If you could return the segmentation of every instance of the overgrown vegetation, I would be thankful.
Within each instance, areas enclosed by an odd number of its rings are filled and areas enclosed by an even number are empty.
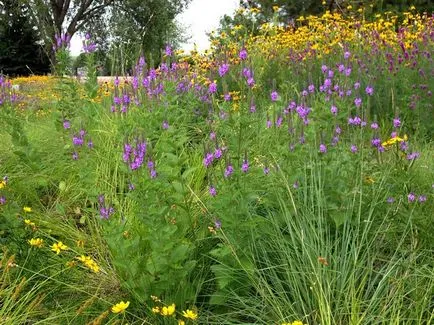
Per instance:
[[[131,79],[118,78],[97,88],[92,50],[87,52],[88,78],[84,86],[63,76],[69,65],[66,47],[58,51],[59,72],[55,84],[57,94],[51,107],[20,105],[23,95],[12,90],[13,81],[1,79],[0,232],[1,236],[0,321],[6,324],[311,324],[433,324],[434,292],[433,210],[432,89],[433,18],[410,9],[402,23],[391,13],[368,22],[357,9],[348,16],[327,12],[321,16],[299,17],[296,28],[268,22],[254,37],[240,24],[230,38],[226,32],[214,37],[210,55],[181,56],[167,45],[160,67],[154,67],[143,57],[138,58]]]

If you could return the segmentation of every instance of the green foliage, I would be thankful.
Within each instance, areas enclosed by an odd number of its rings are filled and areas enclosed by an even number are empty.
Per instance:
[[[36,32],[29,21],[28,14],[25,7],[19,4],[17,6],[17,1],[5,0],[0,3],[0,73],[12,76],[28,75],[33,74],[43,74],[49,71],[50,65],[48,58],[42,47],[38,43],[38,36]]]

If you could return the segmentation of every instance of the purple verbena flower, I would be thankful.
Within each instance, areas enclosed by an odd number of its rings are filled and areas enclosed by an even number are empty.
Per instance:
[[[209,188],[209,194],[213,197],[215,197],[217,194],[216,188],[215,187],[211,185]]]
[[[239,58],[242,60],[246,60],[247,58],[247,51],[244,47],[239,53]]]
[[[408,202],[414,202],[416,198],[415,194],[412,192],[408,194],[407,199],[408,197]]]
[[[227,178],[231,176],[234,170],[233,166],[230,164],[229,163],[226,167],[226,168],[224,172],[224,177]]]
[[[354,101],[354,103],[358,109],[360,107],[362,103],[362,99],[360,98],[356,98]]]
[[[351,145],[350,149],[352,153],[357,153],[358,149],[356,145],[352,144],[354,145]]]
[[[325,144],[320,144],[319,149],[320,153],[325,153],[327,152],[327,148]]]
[[[243,171],[241,172],[247,173],[247,172],[249,169],[249,164],[247,160],[245,159],[242,164],[241,170]]]

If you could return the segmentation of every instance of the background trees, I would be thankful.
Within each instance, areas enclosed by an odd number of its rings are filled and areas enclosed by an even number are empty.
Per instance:
[[[17,5],[17,1],[11,0],[2,0],[0,3],[0,73],[11,75],[23,75],[31,73],[40,74],[45,73],[49,71],[49,61],[40,44],[37,31],[31,25],[28,18],[28,11],[24,5]]]
[[[22,74],[31,73],[23,68],[28,64],[27,57],[31,62],[36,57],[44,57],[48,66],[47,55],[54,62],[52,46],[56,41],[56,35],[67,34],[71,37],[77,33],[84,34],[89,31],[98,45],[100,53],[113,55],[110,66],[118,65],[120,59],[124,66],[131,65],[131,57],[136,57],[141,53],[157,61],[161,50],[166,43],[175,43],[181,38],[182,33],[175,22],[175,17],[185,9],[190,0],[0,0],[1,11],[0,32],[1,39],[0,46],[1,69],[8,73]],[[105,57],[101,61],[107,61]]]

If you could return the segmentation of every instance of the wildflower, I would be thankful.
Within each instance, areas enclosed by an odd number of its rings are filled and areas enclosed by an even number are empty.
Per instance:
[[[327,148],[325,144],[320,144],[319,149],[320,153],[325,153],[327,152]]]
[[[354,103],[358,109],[360,107],[362,103],[362,99],[360,98],[356,98],[354,101]]]
[[[381,144],[381,140],[378,138],[374,138],[372,139],[371,140],[371,144],[373,147],[377,147],[378,148]]]
[[[43,246],[43,241],[44,243],[43,239],[39,238],[33,238],[28,241],[31,246],[34,246],[40,248]]]
[[[225,63],[223,63],[223,64],[219,66],[219,70],[218,70],[220,77],[223,77],[229,70],[229,64]]]
[[[407,199],[408,197],[408,202],[414,202],[416,198],[415,194],[411,192],[411,193],[408,194]]]
[[[167,44],[165,50],[165,55],[170,57],[173,54],[171,46]]]
[[[210,94],[212,94],[216,93],[217,89],[217,84],[214,82],[212,82],[209,86],[208,90]]]
[[[231,176],[234,170],[233,166],[230,164],[229,163],[226,167],[226,168],[224,172],[224,177],[227,178]]]
[[[333,115],[337,115],[338,111],[337,107],[334,105],[332,105],[330,110]]]
[[[23,206],[23,211],[27,213],[33,212],[31,211],[33,210],[29,207],[25,206],[24,208]]]
[[[414,160],[418,158],[419,158],[420,154],[419,152],[411,152],[413,153],[409,153],[407,156],[407,160]]]
[[[263,170],[264,174],[267,175],[269,174],[270,170],[268,167],[264,167]]]
[[[214,152],[214,158],[217,159],[221,158],[222,154],[222,149],[218,148],[216,148]]]
[[[169,124],[167,120],[165,120],[164,122],[163,120],[162,127],[165,131],[166,130],[169,128]]]
[[[152,308],[152,312],[155,314],[159,314],[161,312],[160,307],[157,306]]]
[[[195,320],[198,316],[198,314],[191,310],[187,309],[187,310],[182,312],[183,317],[186,317],[184,318]]]
[[[174,314],[175,310],[176,307],[174,303],[169,306],[165,306],[161,308],[161,315],[166,316],[170,316]]]
[[[215,197],[217,193],[216,188],[214,186],[210,186],[209,189],[209,194],[213,197]]]
[[[245,159],[243,162],[241,169],[242,169],[242,172],[247,173],[247,172],[249,168],[249,164],[247,160]]]
[[[70,129],[71,125],[69,120],[65,120],[64,119],[63,124],[64,129]]]
[[[2,205],[6,204],[6,200],[7,201],[5,196],[0,196],[0,205]]]
[[[388,197],[390,198],[387,198],[387,203],[392,203],[396,200],[392,197]]]
[[[75,146],[82,146],[84,142],[84,141],[83,137],[74,135],[72,141]]]
[[[208,152],[203,160],[203,163],[205,167],[209,167],[212,163],[214,159],[214,157],[213,153],[209,152],[209,154]]]
[[[185,325],[185,321],[181,320],[178,320],[178,325]]]
[[[348,59],[351,55],[352,54],[348,51],[347,51],[345,52],[344,53],[344,59]]]
[[[218,219],[216,219],[214,223],[214,225],[216,229],[220,229],[222,225],[221,221]]]
[[[80,261],[87,267],[94,272],[97,273],[100,271],[100,267],[98,265],[91,257],[82,255],[81,256],[76,258]]]
[[[373,87],[369,86],[367,86],[365,90],[366,94],[370,96],[373,95],[374,90]]]
[[[356,89],[360,88],[360,82],[356,82],[354,85],[354,89]]]
[[[399,118],[394,118],[393,120],[393,124],[395,128],[399,128],[401,126],[401,122]]]
[[[51,246],[51,250],[55,252],[56,252],[57,256],[62,250],[66,250],[69,248],[60,241],[56,243],[55,243]]]
[[[78,160],[78,153],[77,152],[73,152],[72,157],[73,160]]]
[[[117,304],[113,305],[111,309],[112,313],[123,313],[128,307],[130,303],[129,301],[125,302],[122,301]]]
[[[244,47],[239,53],[239,57],[241,60],[245,60],[247,59],[247,55],[248,55],[247,51]]]
[[[24,221],[25,225],[29,226],[33,228],[37,227],[36,226],[34,222],[33,222],[29,219],[25,219]]]
[[[421,204],[422,203],[426,201],[427,199],[428,198],[424,195],[419,195],[418,200]]]
[[[270,96],[272,101],[274,102],[278,100],[278,95],[277,91],[273,91]]]
[[[371,126],[371,129],[377,130],[379,127],[378,123],[374,122],[372,122],[370,128]]]
[[[353,144],[350,149],[352,153],[356,153],[358,150],[357,146]]]

